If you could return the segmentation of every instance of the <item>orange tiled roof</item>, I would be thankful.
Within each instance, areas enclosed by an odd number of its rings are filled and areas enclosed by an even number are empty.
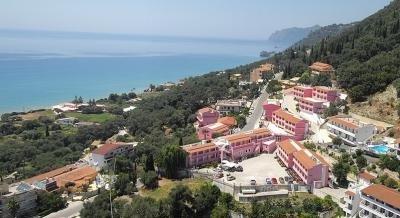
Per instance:
[[[330,65],[325,63],[320,62],[316,62],[314,63],[310,66],[309,66],[311,69],[323,72],[333,71],[333,66]]]
[[[355,196],[355,193],[349,190],[348,189],[345,193],[346,195],[351,196]]]
[[[57,176],[70,171],[77,168],[76,166],[72,165],[68,165],[63,167],[44,173],[27,179],[24,181],[32,185],[33,182],[37,182],[42,181],[49,178],[53,178]]]
[[[302,119],[300,119],[287,112],[286,112],[281,109],[277,109],[279,110],[276,110],[272,113],[278,116],[283,118],[283,119],[292,123],[296,123],[302,121]]]
[[[395,207],[400,208],[400,192],[399,192],[395,190],[379,184],[373,184],[361,190],[361,191],[366,194],[371,196]]]
[[[199,109],[198,112],[200,113],[211,112],[216,111],[214,109],[207,107],[205,108]]]
[[[250,139],[249,135],[241,133],[240,134],[236,134],[223,137],[228,141],[231,142],[242,141],[246,140],[250,140]]]
[[[221,117],[223,118],[219,118],[217,122],[224,124],[228,126],[233,126],[237,125],[237,122],[235,118],[233,117]]]
[[[367,172],[361,172],[363,173],[359,173],[358,176],[359,177],[367,180],[371,180],[376,178],[377,177]]]
[[[396,144],[400,144],[400,138],[397,138],[395,141]]]
[[[300,150],[305,148],[304,147],[300,142],[290,139],[288,139],[281,142],[278,142],[278,146],[288,154],[293,153],[297,151],[300,151],[291,143],[297,144],[300,148]]]
[[[335,89],[329,87],[323,86],[315,86],[312,88],[319,90],[327,91],[331,91]]]
[[[207,144],[194,145],[190,145],[183,148],[186,152],[190,153],[202,151],[207,150],[211,148],[216,148],[217,146],[213,143],[205,143]]]
[[[328,119],[341,124],[349,128],[354,129],[359,128],[359,126],[355,124],[345,120],[345,119],[342,118],[337,116],[331,116],[333,117],[329,117]]]
[[[112,144],[105,144],[98,148],[92,151],[92,153],[102,155],[104,155],[118,148],[126,145],[127,144],[118,143],[114,143]]]
[[[315,162],[306,154],[304,150],[300,150],[300,151],[294,153],[294,158],[296,158],[298,162],[302,164],[305,169],[310,169],[317,165],[316,162]]]
[[[214,123],[216,124],[211,124],[206,126],[206,128],[208,128],[213,131],[216,132],[217,132],[221,133],[229,130],[230,129],[229,126],[226,125],[222,123]]]
[[[79,187],[87,183],[95,178],[97,174],[96,170],[89,166],[83,166],[68,172],[55,177],[56,183],[57,181],[57,186],[62,187],[68,182],[72,182],[75,183],[75,187]]]

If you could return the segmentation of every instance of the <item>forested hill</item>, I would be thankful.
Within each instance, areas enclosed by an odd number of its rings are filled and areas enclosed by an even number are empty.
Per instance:
[[[299,27],[295,27],[283,29],[272,33],[268,39],[268,43],[283,48],[287,48],[292,45],[296,42],[304,38],[312,31],[316,30],[320,28],[320,26],[316,25],[314,26],[301,28]]]
[[[312,31],[304,38],[297,42],[293,45],[294,47],[306,45],[304,46],[310,46],[316,43],[317,43],[323,39],[338,34],[349,27],[350,27],[356,24],[333,24],[331,25],[325,26],[318,29]]]
[[[332,64],[336,69],[336,78],[339,85],[348,91],[349,95],[353,101],[360,101],[365,100],[368,95],[384,90],[387,86],[395,80],[400,77],[400,0],[393,0],[389,5],[372,15],[334,36],[328,37],[311,46],[302,46],[292,47],[270,58],[271,62],[279,66],[279,68],[285,72],[284,77],[300,76],[313,61],[322,61]]]

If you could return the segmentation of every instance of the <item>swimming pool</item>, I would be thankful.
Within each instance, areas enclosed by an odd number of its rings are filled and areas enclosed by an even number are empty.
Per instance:
[[[380,144],[382,145],[377,145],[369,148],[372,150],[372,151],[378,154],[387,154],[389,151],[389,147],[384,144]]]

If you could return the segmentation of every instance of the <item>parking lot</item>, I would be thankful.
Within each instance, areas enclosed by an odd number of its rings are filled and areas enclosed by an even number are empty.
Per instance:
[[[284,167],[280,166],[275,158],[275,154],[262,154],[256,157],[250,158],[239,163],[239,165],[243,167],[243,172],[224,172],[225,176],[220,179],[231,184],[240,185],[249,185],[251,179],[255,179],[257,184],[261,185],[266,183],[266,178],[276,178],[289,176]],[[237,179],[231,181],[227,181],[226,173],[229,173]]]

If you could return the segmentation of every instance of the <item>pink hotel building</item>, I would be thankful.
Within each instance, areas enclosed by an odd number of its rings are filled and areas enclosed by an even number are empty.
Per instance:
[[[220,115],[218,111],[211,108],[201,108],[197,113],[197,122],[199,127],[204,126],[211,124],[213,124],[217,122]]]
[[[309,125],[308,121],[305,120],[297,117],[281,109],[279,109],[272,112],[272,117],[271,122],[288,133],[293,136],[293,139],[298,140],[300,141],[305,139],[307,132],[308,134]]]
[[[225,159],[232,160],[238,160],[244,157],[248,157],[256,155],[262,152],[272,153],[276,150],[276,145],[274,137],[268,129],[261,128],[241,133],[220,137],[214,140],[210,143],[204,144],[199,143],[195,144],[187,145],[183,146],[183,148],[187,153],[187,159],[186,163],[187,167],[191,167],[220,160],[220,155],[223,154]]]
[[[296,97],[299,104],[299,110],[309,113],[315,113],[319,114],[323,113],[324,108],[328,106],[323,104],[328,102],[331,103],[336,101],[338,97],[338,93],[336,89],[331,88],[322,86],[309,87],[303,86],[296,86],[292,88],[291,94]]]
[[[277,155],[280,160],[289,168],[293,170],[306,184],[316,188],[324,187],[328,185],[329,177],[329,167],[323,158],[311,150],[306,149],[299,142],[289,139],[278,143],[278,150]]]

